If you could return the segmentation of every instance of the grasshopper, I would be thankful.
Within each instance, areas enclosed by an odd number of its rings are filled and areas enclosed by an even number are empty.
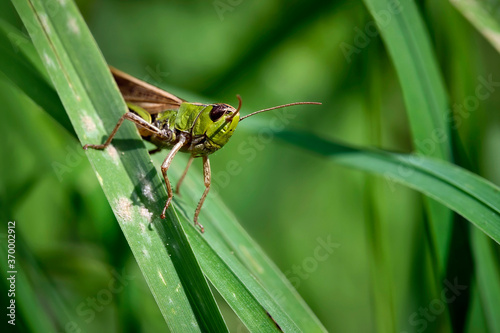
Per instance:
[[[114,68],[109,68],[128,107],[128,112],[121,117],[107,139],[103,144],[85,144],[82,148],[86,150],[89,148],[101,150],[107,148],[124,120],[129,120],[135,123],[141,137],[154,144],[156,148],[150,151],[150,154],[158,152],[164,149],[170,149],[170,151],[162,164],[161,169],[166,184],[168,196],[160,217],[164,219],[167,210],[171,203],[174,194],[167,173],[174,157],[179,152],[185,152],[191,155],[186,167],[176,186],[175,194],[179,194],[180,186],[185,177],[194,158],[202,157],[203,161],[204,181],[205,189],[195,211],[194,218],[194,225],[199,227],[201,232],[204,233],[204,228],[198,221],[200,211],[210,188],[211,180],[211,173],[209,155],[222,148],[229,140],[239,122],[249,117],[259,113],[295,105],[310,104],[322,104],[315,102],[300,102],[281,105],[257,111],[241,117],[239,113],[243,101],[238,94],[239,105],[237,109],[230,105],[223,103],[208,104],[188,102],[176,96]]]

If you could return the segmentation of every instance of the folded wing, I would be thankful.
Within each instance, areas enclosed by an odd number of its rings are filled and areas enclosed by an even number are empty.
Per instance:
[[[155,114],[167,110],[176,110],[184,100],[157,87],[129,75],[110,66],[110,70],[116,82],[125,101],[138,106],[142,108],[151,114]]]

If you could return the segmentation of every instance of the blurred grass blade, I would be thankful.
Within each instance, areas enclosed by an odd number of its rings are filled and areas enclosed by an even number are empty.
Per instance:
[[[475,27],[491,44],[500,53],[500,15],[498,11],[494,12],[492,11],[499,8],[500,1],[496,0],[449,0]]]
[[[154,167],[150,162],[145,149],[125,150],[118,144],[108,148],[107,152],[89,151],[88,155],[128,242],[167,323],[172,331],[228,331],[205,279],[173,210],[169,210],[167,222],[160,220],[156,212],[160,212],[166,193]],[[103,59],[75,5],[71,1],[49,2],[38,0],[14,0],[13,3],[29,33],[37,50],[47,69],[77,133],[82,142],[98,142],[108,134],[126,108]],[[125,134],[129,137],[140,139],[132,124],[125,124],[118,138]],[[147,185],[155,191],[146,195],[140,190]],[[140,140],[135,148],[145,148]],[[150,227],[151,213],[153,221]]]
[[[432,50],[430,41],[417,8],[413,1],[375,0],[363,0],[376,22],[396,70],[403,92],[415,148],[422,154],[445,160],[452,160],[448,124],[446,124],[448,104],[445,88]],[[437,246],[438,255],[439,275],[443,273],[446,266],[449,242],[451,234],[451,213],[447,209],[427,198],[433,241]]]
[[[446,160],[451,160],[451,148],[449,138],[447,119],[448,102],[444,84],[431,48],[430,41],[416,6],[412,1],[401,2],[390,0],[363,0],[376,22],[396,70],[403,92],[412,131],[415,147],[420,152],[428,156]]]
[[[500,244],[500,188],[478,176],[450,163],[421,156],[390,153],[381,151],[353,148],[329,141],[310,134],[300,133],[285,132],[277,134],[278,136],[298,146],[317,153],[330,159],[340,164],[383,176],[390,186],[392,182],[400,183],[416,190],[432,198],[463,216],[496,242]]]

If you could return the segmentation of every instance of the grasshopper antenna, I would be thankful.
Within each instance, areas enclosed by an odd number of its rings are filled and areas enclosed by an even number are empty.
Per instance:
[[[234,117],[238,114],[241,108],[242,104],[242,100],[239,94],[237,94],[236,97],[238,98],[239,102],[238,108],[237,109],[233,114],[226,118],[227,123],[228,122],[231,122]]]
[[[244,116],[240,118],[240,122],[246,118],[247,118],[256,114],[269,111],[272,110],[282,108],[291,106],[309,104],[316,105],[320,105],[323,103],[317,102],[297,102],[293,103],[290,103],[273,107],[265,109],[260,110]]]

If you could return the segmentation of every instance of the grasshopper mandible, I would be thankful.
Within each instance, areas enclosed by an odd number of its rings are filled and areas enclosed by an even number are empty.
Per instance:
[[[129,75],[114,68],[110,67],[111,72],[128,107],[128,112],[121,117],[105,142],[97,145],[87,144],[83,146],[85,150],[89,148],[101,150],[107,148],[123,121],[127,119],[135,123],[142,138],[152,143],[157,147],[149,153],[156,153],[163,149],[170,149],[170,151],[162,164],[161,169],[166,184],[168,197],[160,216],[163,220],[174,195],[167,173],[175,154],[179,152],[185,152],[191,155],[186,167],[177,184],[175,194],[179,193],[180,186],[188,171],[194,158],[202,157],[203,161],[204,181],[205,189],[195,211],[194,218],[194,224],[199,227],[203,234],[204,228],[198,221],[199,213],[209,191],[211,182],[211,175],[209,155],[222,148],[229,140],[239,122],[255,114],[289,106],[307,104],[322,104],[315,102],[300,102],[281,105],[251,113],[240,118],[240,112],[242,101],[238,94],[239,105],[237,109],[228,104],[220,103],[211,104],[191,103],[154,86]]]

